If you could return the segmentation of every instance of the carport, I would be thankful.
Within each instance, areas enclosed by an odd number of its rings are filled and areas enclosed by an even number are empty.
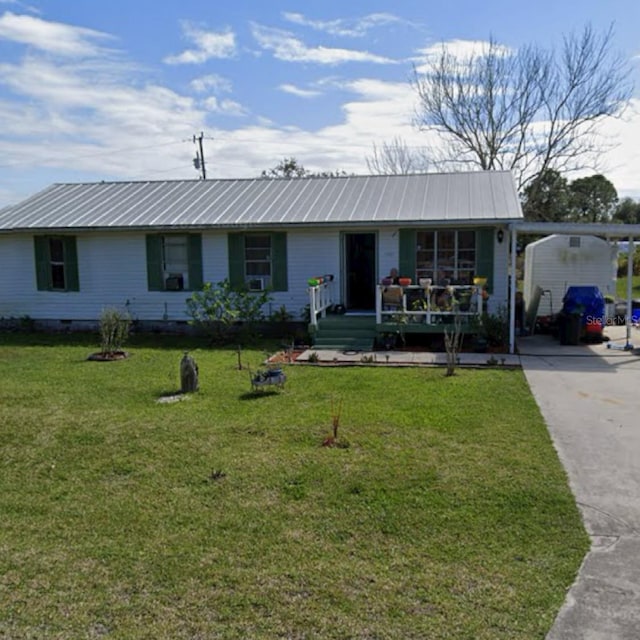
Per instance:
[[[634,239],[640,237],[640,225],[619,224],[573,223],[521,222],[509,224],[509,230],[511,242],[510,251],[510,293],[509,316],[509,350],[511,354],[515,353],[516,343],[516,333],[515,328],[516,312],[515,305],[517,282],[515,277],[516,271],[516,255],[518,234],[534,234],[544,236],[555,234],[574,235],[592,235],[602,237],[609,241],[619,239],[628,240],[628,253],[627,312],[630,313],[632,308],[632,291],[633,257],[635,249]],[[630,349],[631,325],[627,317],[626,330],[626,343],[625,348]]]

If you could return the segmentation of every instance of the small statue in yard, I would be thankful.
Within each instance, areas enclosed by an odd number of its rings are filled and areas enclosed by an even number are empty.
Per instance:
[[[185,351],[180,363],[181,393],[197,392],[199,387],[198,374],[198,367],[193,357],[191,356]]]

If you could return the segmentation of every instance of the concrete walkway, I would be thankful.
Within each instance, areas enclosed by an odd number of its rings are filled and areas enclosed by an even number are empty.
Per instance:
[[[557,342],[537,336],[520,340],[521,362],[527,379],[545,420],[569,479],[587,530],[592,539],[592,546],[547,639],[552,640],[637,640],[640,636],[640,351],[623,351],[601,345],[570,347],[560,347]],[[607,328],[614,347],[625,345],[624,327]],[[633,328],[630,342],[640,348],[640,331]]]

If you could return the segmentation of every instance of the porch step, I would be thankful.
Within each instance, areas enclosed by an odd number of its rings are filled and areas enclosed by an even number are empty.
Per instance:
[[[374,316],[331,315],[319,320],[318,328],[314,335],[313,346],[318,349],[352,350],[356,351],[373,349],[376,335],[376,324]]]

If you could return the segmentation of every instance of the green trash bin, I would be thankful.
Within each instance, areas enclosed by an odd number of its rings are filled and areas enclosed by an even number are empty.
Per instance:
[[[560,344],[565,345],[578,345],[580,341],[582,325],[582,313],[560,313],[558,319]]]

